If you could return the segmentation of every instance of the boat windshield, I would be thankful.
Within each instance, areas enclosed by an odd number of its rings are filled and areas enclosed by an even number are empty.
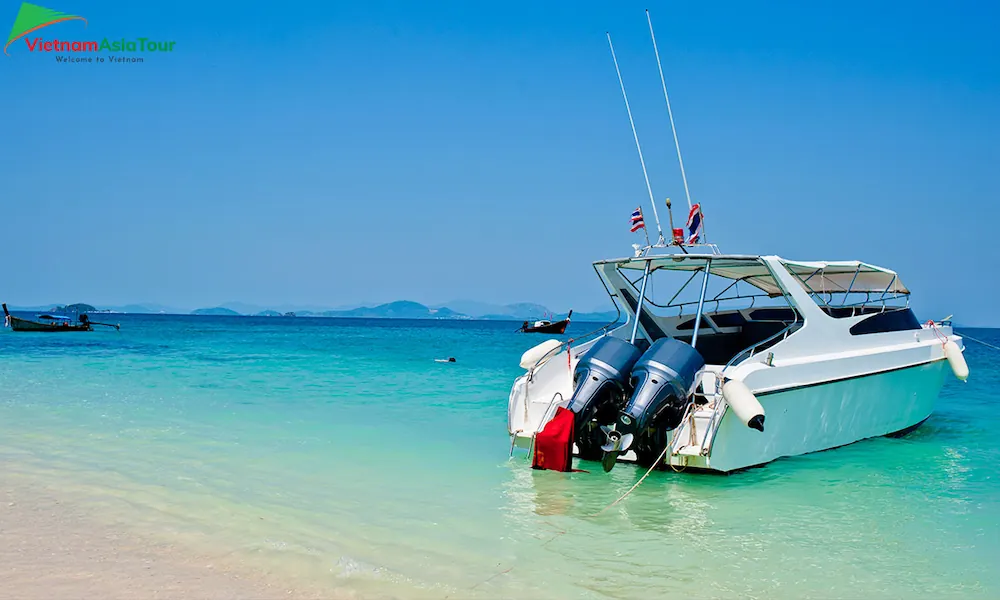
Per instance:
[[[642,338],[649,343],[667,336],[694,343],[709,364],[730,364],[773,344],[802,327],[804,319],[793,300],[785,294],[771,267],[785,269],[803,288],[817,306],[831,316],[839,318],[887,310],[894,299],[907,299],[909,293],[894,272],[861,263],[813,263],[786,261],[772,257],[729,255],[669,255],[602,261],[594,264],[613,296],[634,313],[642,296],[643,300],[636,330],[636,340]],[[649,275],[643,295],[643,281],[648,268]],[[695,323],[700,303],[702,318]]]

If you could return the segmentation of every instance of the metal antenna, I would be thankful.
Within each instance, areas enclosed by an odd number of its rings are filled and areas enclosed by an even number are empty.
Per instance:
[[[650,31],[655,53],[668,113],[680,167],[684,187],[690,212],[692,204],[685,173],[678,140],[666,87],[661,63],[656,43],[650,16],[648,8],[646,10],[647,20],[649,24]]]
[[[621,87],[622,92],[636,144],[651,204],[652,205],[657,226],[659,238],[658,244],[663,245],[664,239],[656,207],[656,203],[652,192],[647,173],[634,123],[627,98],[622,78],[613,47],[610,34],[606,32],[609,44]]]

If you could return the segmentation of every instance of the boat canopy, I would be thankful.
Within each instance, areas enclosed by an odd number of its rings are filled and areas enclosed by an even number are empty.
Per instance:
[[[54,320],[71,320],[70,317],[58,315],[43,314],[38,317],[39,319]]]
[[[774,257],[798,279],[804,288],[811,293],[860,293],[907,294],[911,293],[894,271],[859,261],[795,261]],[[700,271],[711,261],[710,273],[715,276],[747,283],[771,295],[781,295],[781,289],[760,256],[748,255],[732,255],[680,254],[676,255],[658,255],[610,260],[596,261],[595,265],[614,263],[618,268],[643,271],[649,261],[651,272],[657,270],[684,271]]]

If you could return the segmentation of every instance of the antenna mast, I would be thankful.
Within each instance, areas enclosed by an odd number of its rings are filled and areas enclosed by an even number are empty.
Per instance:
[[[690,212],[692,204],[685,173],[678,140],[666,87],[661,63],[656,43],[650,16],[648,8],[646,10],[647,20],[649,24],[650,31],[655,53],[665,99],[674,140],[679,162],[682,178],[687,200]]]
[[[656,203],[652,192],[640,145],[627,98],[622,78],[613,47],[610,34],[606,32],[615,66],[617,72],[630,122],[637,148],[651,204],[652,205],[657,226],[659,239],[657,244],[664,245],[664,239],[656,207]]]

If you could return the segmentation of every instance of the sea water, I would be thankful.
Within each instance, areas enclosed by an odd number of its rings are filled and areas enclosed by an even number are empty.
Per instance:
[[[7,477],[30,477],[83,497],[98,514],[196,551],[234,555],[267,570],[365,596],[409,598],[866,597],[1000,597],[1000,408],[1000,353],[969,341],[966,355],[972,371],[967,385],[949,377],[934,414],[920,428],[904,437],[868,440],[830,451],[790,458],[728,476],[655,472],[623,502],[601,512],[637,481],[645,470],[622,464],[606,475],[597,463],[576,462],[586,473],[534,471],[522,450],[510,458],[505,405],[521,352],[547,337],[514,332],[519,324],[506,322],[143,316],[118,316],[122,329],[48,335],[5,331],[0,336],[0,468]],[[1000,330],[969,330],[968,334],[1000,346]],[[591,325],[574,323],[564,338],[585,333]],[[453,355],[456,363],[435,362]]]

